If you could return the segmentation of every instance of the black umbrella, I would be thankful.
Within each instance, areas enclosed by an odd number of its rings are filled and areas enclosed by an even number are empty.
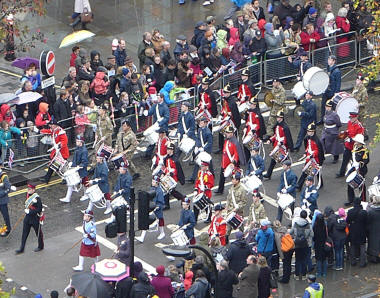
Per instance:
[[[79,295],[84,296],[90,298],[112,298],[112,291],[111,286],[102,280],[100,276],[93,274],[89,272],[83,272],[72,275],[72,286],[78,291]]]

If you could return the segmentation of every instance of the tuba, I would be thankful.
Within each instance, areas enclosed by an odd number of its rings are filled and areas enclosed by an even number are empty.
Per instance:
[[[271,100],[275,99],[274,98],[274,96],[272,92],[271,91],[267,91],[264,96],[264,101],[265,103],[269,108],[273,106],[273,104]]]

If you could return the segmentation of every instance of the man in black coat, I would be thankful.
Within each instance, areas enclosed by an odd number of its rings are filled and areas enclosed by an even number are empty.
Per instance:
[[[262,34],[260,30],[256,30],[255,32],[255,36],[252,40],[252,44],[250,46],[250,51],[251,51],[253,55],[255,55],[258,61],[261,61],[262,57],[264,57],[265,54],[267,49],[267,45],[264,38],[262,38]]]
[[[354,266],[357,264],[357,257],[359,254],[360,267],[364,267],[367,265],[366,256],[366,238],[367,216],[368,216],[367,211],[363,210],[361,203],[361,199],[356,196],[353,202],[354,207],[348,211],[347,219],[346,220],[349,227],[349,235],[348,235],[350,243],[351,255],[350,253],[351,265]]]
[[[227,261],[223,260],[221,262],[217,264],[218,274],[218,282],[217,286],[218,288],[219,298],[228,298],[233,297],[233,285],[237,285],[239,281],[236,275],[233,271],[228,268],[228,264]]]
[[[69,99],[70,94],[69,93],[68,89],[62,88],[60,91],[60,97],[55,103],[53,107],[54,115],[55,120],[56,120],[61,127],[66,130],[67,137],[70,144],[72,141],[72,121],[71,117],[72,117],[70,104]]]
[[[232,242],[226,254],[226,259],[229,263],[229,268],[237,274],[238,274],[247,266],[247,262],[246,261],[247,257],[251,254],[251,250],[244,238],[244,234],[240,231],[239,231],[235,233],[236,239],[236,241]]]

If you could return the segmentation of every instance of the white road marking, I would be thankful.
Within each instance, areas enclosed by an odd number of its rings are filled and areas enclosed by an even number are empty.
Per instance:
[[[23,286],[19,288],[23,291],[29,290],[28,289],[28,288],[24,286]]]

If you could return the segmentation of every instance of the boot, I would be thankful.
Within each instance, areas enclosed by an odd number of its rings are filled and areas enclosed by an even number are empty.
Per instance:
[[[79,262],[77,266],[73,267],[73,270],[76,271],[83,271],[84,258],[83,256],[79,256]]]
[[[159,240],[163,239],[165,237],[164,226],[159,226],[158,229],[160,233],[158,237],[156,238]]]
[[[80,17],[78,17],[69,25],[74,28],[76,27],[74,26],[77,26],[81,21]]]
[[[112,212],[111,203],[108,199],[106,202],[106,209],[104,213],[106,215]]]
[[[145,230],[144,229],[139,237],[135,237],[135,239],[141,243],[143,243],[145,238],[146,234],[147,231]]]
[[[66,203],[70,203],[73,190],[73,187],[69,186],[67,190],[67,193],[65,198],[61,199],[58,199],[62,202]]]
[[[112,214],[110,218],[108,218],[105,222],[106,224],[114,222],[116,219],[114,215]]]

